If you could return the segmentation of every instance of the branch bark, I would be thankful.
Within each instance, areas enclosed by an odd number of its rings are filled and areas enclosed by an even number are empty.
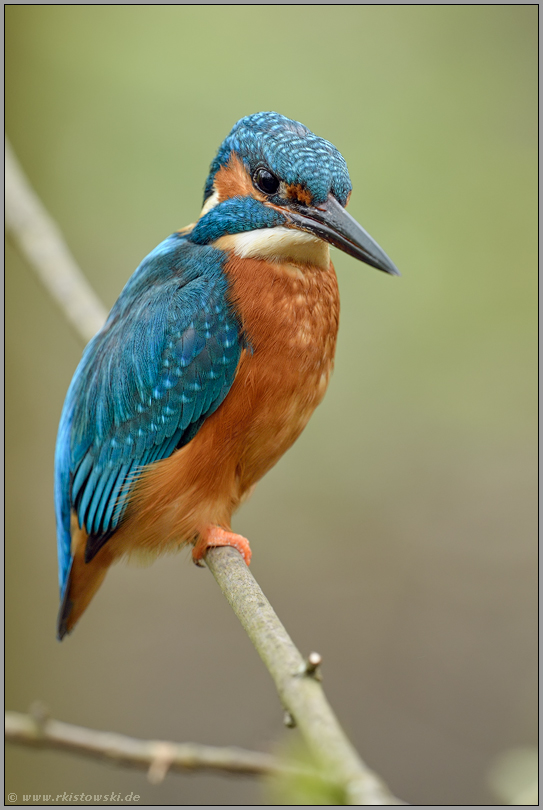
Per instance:
[[[298,773],[300,769],[287,767],[270,755],[234,747],[223,748],[191,743],[179,743],[160,741],[142,740],[114,733],[99,731],[62,722],[45,716],[27,715],[14,712],[5,712],[5,739],[10,742],[38,748],[55,749],[103,760],[113,764],[147,770],[149,780],[154,783],[160,783],[168,771],[187,771],[206,770],[248,775],[278,775],[286,773]]]
[[[350,805],[398,805],[403,803],[394,797],[379,778],[364,764],[343,731],[325,696],[313,664],[302,657],[238,551],[229,547],[209,548],[205,560],[210,570],[248,635],[272,677],[283,705],[295,722],[317,762],[328,776],[344,787]]]
[[[49,293],[59,306],[68,321],[85,343],[89,341],[103,325],[107,316],[107,311],[89,284],[70,252],[56,224],[47,212],[28,182],[7,139],[5,149],[5,205],[6,231],[22,255],[37,274]]]
[[[250,638],[275,682],[281,701],[298,726],[326,779],[336,782],[344,788],[349,805],[401,805],[384,784],[363,762],[347,738],[324,695],[316,669],[315,659],[305,662],[238,552],[231,548],[211,548],[206,555],[206,563]],[[104,323],[106,312],[67,249],[60,233],[26,180],[8,144],[6,148],[6,216],[8,231],[23,255],[37,273],[72,325],[84,340],[89,340]],[[51,745],[68,750],[78,750],[119,762],[146,767],[157,758],[157,750],[167,753],[168,767],[188,768],[187,761],[208,762],[198,766],[264,773],[276,766],[264,755],[236,751],[233,759],[224,750],[167,743],[144,742],[125,737],[97,732],[49,720],[38,734],[35,720],[9,713],[10,739]],[[239,764],[229,768],[225,763],[235,761]]]

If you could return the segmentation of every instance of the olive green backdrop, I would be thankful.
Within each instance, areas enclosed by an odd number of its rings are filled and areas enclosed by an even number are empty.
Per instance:
[[[336,368],[327,396],[298,443],[263,480],[233,526],[251,539],[255,575],[303,652],[321,652],[326,692],[358,750],[402,798],[414,804],[483,804],[496,802],[488,786],[488,771],[499,754],[534,742],[536,666],[535,491],[537,9],[534,5],[438,6],[98,6],[11,6],[6,9],[6,110],[8,135],[25,170],[98,294],[109,307],[138,263],[161,239],[198,216],[205,177],[215,150],[238,118],[260,110],[275,110],[302,122],[340,148],[348,163],[354,188],[349,209],[395,261],[403,274],[397,280],[333,251],[343,302]],[[23,711],[39,697],[59,719],[133,735],[270,749],[289,736],[271,681],[208,572],[191,566],[187,553],[161,560],[148,569],[116,566],[72,636],[59,645],[53,635],[58,598],[52,486],[54,441],[62,400],[83,348],[30,269],[7,244],[6,327],[7,390],[6,541],[7,708]],[[263,788],[250,779],[171,775],[155,787],[143,775],[64,755],[9,748],[5,791],[23,794],[136,792],[146,804],[266,804]]]

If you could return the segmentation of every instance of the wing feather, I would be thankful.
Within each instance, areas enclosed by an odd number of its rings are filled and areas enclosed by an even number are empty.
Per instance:
[[[233,383],[242,347],[241,326],[228,298],[228,283],[222,269],[224,254],[210,247],[191,244],[178,235],[171,236],[146,258],[127,284],[101,332],[90,343],[75,374],[66,399],[57,442],[56,467],[56,495],[61,589],[65,585],[70,558],[70,537],[69,514],[74,509],[79,524],[90,534],[88,550],[91,558],[118,527],[126,507],[128,490],[144,466],[166,457],[192,439],[207,417],[221,404]]]

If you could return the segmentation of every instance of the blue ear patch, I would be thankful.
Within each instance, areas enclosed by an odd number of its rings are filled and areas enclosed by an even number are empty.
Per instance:
[[[221,236],[264,228],[269,228],[284,224],[287,218],[280,212],[251,197],[232,197],[211,209],[205,216],[200,219],[188,237],[192,242],[202,245],[212,243]]]

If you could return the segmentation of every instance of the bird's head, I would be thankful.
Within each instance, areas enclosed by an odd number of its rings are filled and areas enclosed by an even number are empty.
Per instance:
[[[329,244],[358,259],[390,274],[398,274],[397,269],[385,253],[369,235],[345,210],[352,188],[345,160],[331,143],[315,135],[303,125],[274,112],[262,112],[240,119],[221,145],[211,166],[204,193],[204,205],[199,219],[188,238],[199,244],[212,244],[243,257],[283,260],[329,265]]]

